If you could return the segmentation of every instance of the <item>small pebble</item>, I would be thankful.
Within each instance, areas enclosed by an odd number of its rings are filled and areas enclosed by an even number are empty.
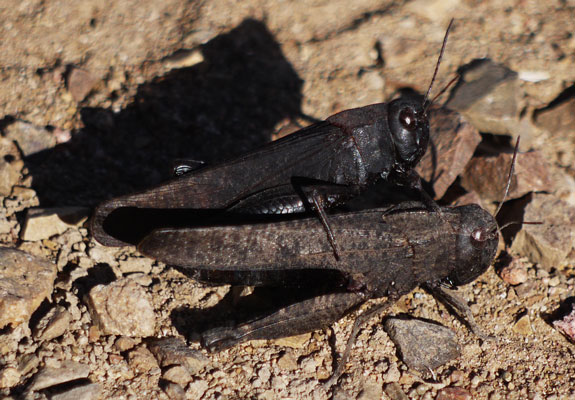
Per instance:
[[[512,262],[501,270],[500,273],[501,278],[507,283],[511,285],[517,285],[525,282],[528,278],[527,270],[524,264],[520,260],[515,258]]]
[[[472,398],[471,393],[467,390],[463,388],[457,387],[447,387],[440,390],[437,395],[436,400],[471,400]]]
[[[531,322],[528,314],[525,314],[517,320],[513,327],[513,332],[524,336],[529,335],[533,333],[533,331],[531,327]]]
[[[471,380],[471,385],[472,387],[476,387],[482,382],[481,377],[476,375]]]

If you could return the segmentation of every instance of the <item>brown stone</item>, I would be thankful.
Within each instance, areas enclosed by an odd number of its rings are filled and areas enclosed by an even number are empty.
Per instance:
[[[487,132],[497,134],[511,134],[518,122],[518,110],[519,82],[517,73],[500,64],[495,63],[488,59],[474,61],[465,67],[461,80],[454,89],[446,107],[462,112],[476,129],[482,132]]]
[[[90,371],[90,369],[88,365],[70,361],[63,361],[59,367],[44,367],[36,374],[29,388],[31,390],[40,390],[66,382],[68,382],[87,377]]]
[[[418,165],[416,170],[425,181],[432,182],[436,198],[441,198],[449,187],[464,170],[481,140],[481,137],[476,129],[464,119],[462,115],[454,111],[441,108],[430,110],[430,144],[428,150]]]
[[[27,322],[32,314],[46,297],[52,293],[54,280],[57,272],[56,265],[42,259],[19,250],[7,248],[0,248],[0,329],[9,324],[16,325]]]
[[[33,241],[47,239],[55,235],[61,234],[72,227],[80,227],[87,220],[90,210],[84,207],[62,207],[58,208],[37,208],[28,210],[21,236],[22,240]]]
[[[561,267],[569,261],[568,257],[574,248],[575,242],[575,207],[571,206],[552,195],[542,194],[536,194],[525,209],[524,220],[534,222],[539,221],[544,223],[540,225],[523,225],[513,241],[511,248],[513,252],[527,256],[532,263],[538,263],[547,269]]]
[[[71,315],[63,306],[58,306],[51,309],[38,323],[34,330],[34,336],[40,340],[44,340],[48,341],[64,334],[70,325],[71,319]]]
[[[281,356],[278,360],[277,364],[278,364],[279,368],[285,371],[293,371],[297,369],[298,367],[297,357],[294,355],[293,351],[287,351],[286,353]]]
[[[168,338],[156,339],[149,342],[148,346],[162,367],[174,365],[181,365],[187,368],[191,374],[195,374],[202,369],[207,364],[208,360],[200,351],[190,349],[183,340],[175,337],[170,337]]]
[[[303,348],[309,341],[311,337],[311,333],[306,333],[302,334],[273,340],[273,343],[278,346],[296,348]]]
[[[499,274],[502,280],[511,285],[518,285],[524,283],[528,279],[527,270],[523,262],[516,258],[511,261],[511,263],[500,270]]]
[[[162,378],[168,381],[179,384],[184,386],[192,380],[192,376],[186,368],[180,365],[176,365],[169,368],[162,373]]]
[[[482,156],[473,158],[462,175],[461,184],[468,191],[476,191],[484,201],[501,201],[506,187],[513,154],[509,153],[502,153],[495,157]],[[517,155],[509,192],[508,199],[519,198],[530,192],[543,191],[552,191],[552,184],[547,164],[541,152],[535,151]]]
[[[21,373],[15,368],[11,367],[3,367],[0,371],[0,389],[9,388],[16,386],[19,382],[21,377]]]
[[[531,322],[528,314],[525,314],[519,318],[515,323],[512,329],[517,334],[525,336],[533,334],[533,331],[531,327]]]
[[[536,111],[534,114],[534,120],[537,127],[547,131],[553,136],[561,136],[566,137],[575,134],[575,97],[571,97],[565,101],[551,107]]]
[[[155,316],[150,295],[145,289],[130,279],[121,279],[106,285],[96,285],[89,293],[87,297],[87,304],[93,319],[102,333],[136,337],[153,336],[155,325]]]
[[[437,395],[436,400],[472,400],[472,394],[467,390],[463,388],[457,387],[447,387],[440,390]]]
[[[394,343],[398,348],[402,359],[409,367],[422,373],[428,373],[460,355],[460,347],[453,332],[449,329],[440,325],[416,319],[394,318],[387,318],[384,324],[384,328]]]
[[[154,369],[158,368],[158,364],[153,354],[144,346],[140,346],[132,350],[128,354],[128,362],[131,368],[136,371],[142,373],[147,373]]]
[[[75,101],[78,102],[82,101],[90,92],[94,87],[98,81],[89,71],[74,67],[73,67],[69,73],[67,81],[67,88],[70,93]]]
[[[118,351],[122,352],[128,350],[132,348],[136,345],[136,341],[134,339],[127,337],[121,337],[117,338],[114,344],[114,346]]]

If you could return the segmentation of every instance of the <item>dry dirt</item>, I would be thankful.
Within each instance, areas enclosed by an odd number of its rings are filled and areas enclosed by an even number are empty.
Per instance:
[[[0,119],[3,127],[19,119],[60,134],[64,143],[25,158],[24,179],[17,184],[34,188],[40,207],[93,206],[105,199],[151,185],[169,177],[172,160],[179,158],[214,161],[245,151],[271,139],[274,132],[291,120],[306,121],[303,115],[321,119],[343,109],[389,100],[402,87],[426,91],[449,19],[456,18],[440,71],[438,88],[451,78],[458,68],[476,59],[488,57],[519,73],[522,116],[547,105],[575,82],[575,3],[571,0],[544,2],[519,0],[499,1],[451,0],[382,1],[368,0],[264,1],[102,0],[84,1],[0,0]],[[573,292],[573,270],[564,264],[547,271],[527,263],[532,290],[519,295],[491,269],[461,292],[470,303],[478,323],[497,338],[491,342],[478,339],[426,293],[418,291],[401,299],[392,311],[432,319],[456,330],[464,354],[436,372],[436,381],[423,380],[402,365],[380,322],[375,320],[361,332],[336,398],[388,398],[394,380],[409,398],[433,398],[443,386],[460,386],[479,399],[558,399],[575,397],[574,347],[548,323],[550,316]],[[208,366],[184,385],[188,398],[328,398],[319,380],[330,375],[334,341],[339,352],[353,320],[349,316],[335,324],[333,331],[319,332],[290,343],[250,342],[209,357]],[[90,365],[90,380],[102,384],[102,398],[169,398],[161,388],[160,372],[140,373],[110,345],[116,338],[94,335],[89,322],[72,324],[69,332],[50,343],[20,342],[20,351],[35,351],[43,364],[46,358],[70,358]],[[196,313],[172,311],[212,307],[229,289],[207,288],[155,263],[151,271],[152,283],[149,288],[157,315],[156,336],[182,336],[182,327],[193,326]],[[17,232],[26,214],[19,208],[14,236],[3,236],[4,245],[16,246],[56,261],[59,254],[73,254],[59,273],[96,264],[63,236],[35,242],[20,242]],[[567,137],[550,137],[536,130],[523,147],[541,149],[552,164],[570,174],[574,143]],[[75,67],[88,71],[95,84],[87,97],[79,101],[68,91],[70,72]],[[134,249],[118,249],[114,273],[122,275],[122,265],[138,256]],[[528,314],[531,329],[515,329],[518,318]],[[189,346],[200,349],[197,337],[191,336]],[[59,290],[68,290],[79,296],[76,288],[63,286]],[[33,371],[22,377],[22,390]],[[84,235],[87,248],[96,246]],[[80,312],[87,313],[80,297]]]

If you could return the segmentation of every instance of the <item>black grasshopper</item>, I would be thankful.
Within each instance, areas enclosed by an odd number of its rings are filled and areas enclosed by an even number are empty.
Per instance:
[[[419,177],[413,169],[425,152],[429,141],[428,96],[434,82],[449,32],[448,27],[432,80],[423,103],[410,99],[401,99],[344,111],[249,153],[220,164],[196,168],[189,164],[182,164],[175,170],[185,172],[172,180],[140,193],[119,197],[105,202],[97,207],[92,222],[93,236],[102,244],[111,246],[135,244],[156,226],[186,225],[186,221],[197,220],[197,216],[191,215],[188,211],[198,210],[202,212],[225,210],[251,214],[284,214],[313,210],[318,213],[334,249],[336,245],[324,209],[332,207],[349,198],[355,196],[377,179],[382,179],[418,189],[429,207],[437,210],[435,203],[422,190]]]
[[[213,350],[223,349],[247,340],[276,338],[303,333],[328,326],[369,299],[387,297],[385,304],[365,312],[356,321],[343,360],[347,357],[359,328],[366,320],[418,286],[424,286],[463,313],[471,326],[475,327],[471,313],[465,303],[444,289],[444,285],[457,286],[471,282],[487,269],[495,257],[499,235],[497,224],[493,216],[477,205],[441,208],[441,214],[424,208],[390,211],[379,209],[331,215],[330,223],[334,233],[340,240],[339,261],[335,258],[327,237],[321,234],[324,226],[315,218],[296,219],[283,222],[188,228],[163,228],[154,231],[137,246],[143,254],[169,264],[176,265],[185,272],[207,272],[201,278],[209,281],[212,272],[216,283],[255,285],[290,285],[280,280],[285,271],[299,271],[303,274],[316,271],[321,278],[322,271],[338,284],[331,287],[327,293],[290,305],[271,314],[230,328],[218,328],[210,330],[203,335],[204,345]],[[340,362],[335,378],[339,375],[345,362]]]

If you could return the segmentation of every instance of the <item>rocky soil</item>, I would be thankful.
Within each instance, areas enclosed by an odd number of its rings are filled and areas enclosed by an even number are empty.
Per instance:
[[[96,0],[88,2],[27,0],[19,2],[0,1],[0,201],[0,398],[59,399],[184,399],[280,398],[347,399],[559,399],[575,397],[575,313],[573,309],[575,275],[575,1],[548,2],[451,0],[377,1],[268,1]],[[250,289],[205,286],[158,262],[145,258],[132,247],[106,248],[91,239],[87,221],[94,206],[106,199],[147,187],[170,177],[173,160],[182,158],[214,162],[244,152],[298,127],[345,109],[386,101],[403,92],[426,92],[450,18],[455,18],[434,94],[459,72],[460,79],[438,102],[460,113],[434,110],[432,121],[436,159],[429,152],[419,169],[443,204],[478,203],[492,212],[502,198],[515,139],[522,136],[509,197],[500,214],[499,221],[543,221],[542,225],[509,226],[495,266],[459,292],[470,304],[477,323],[495,339],[481,340],[429,294],[419,289],[397,302],[390,312],[448,326],[451,350],[442,365],[428,372],[395,346],[380,319],[375,318],[362,330],[339,385],[329,392],[324,387],[353,323],[353,313],[326,330],[274,341],[253,341],[213,355],[200,348],[200,329],[223,322],[233,311],[233,303]]]

